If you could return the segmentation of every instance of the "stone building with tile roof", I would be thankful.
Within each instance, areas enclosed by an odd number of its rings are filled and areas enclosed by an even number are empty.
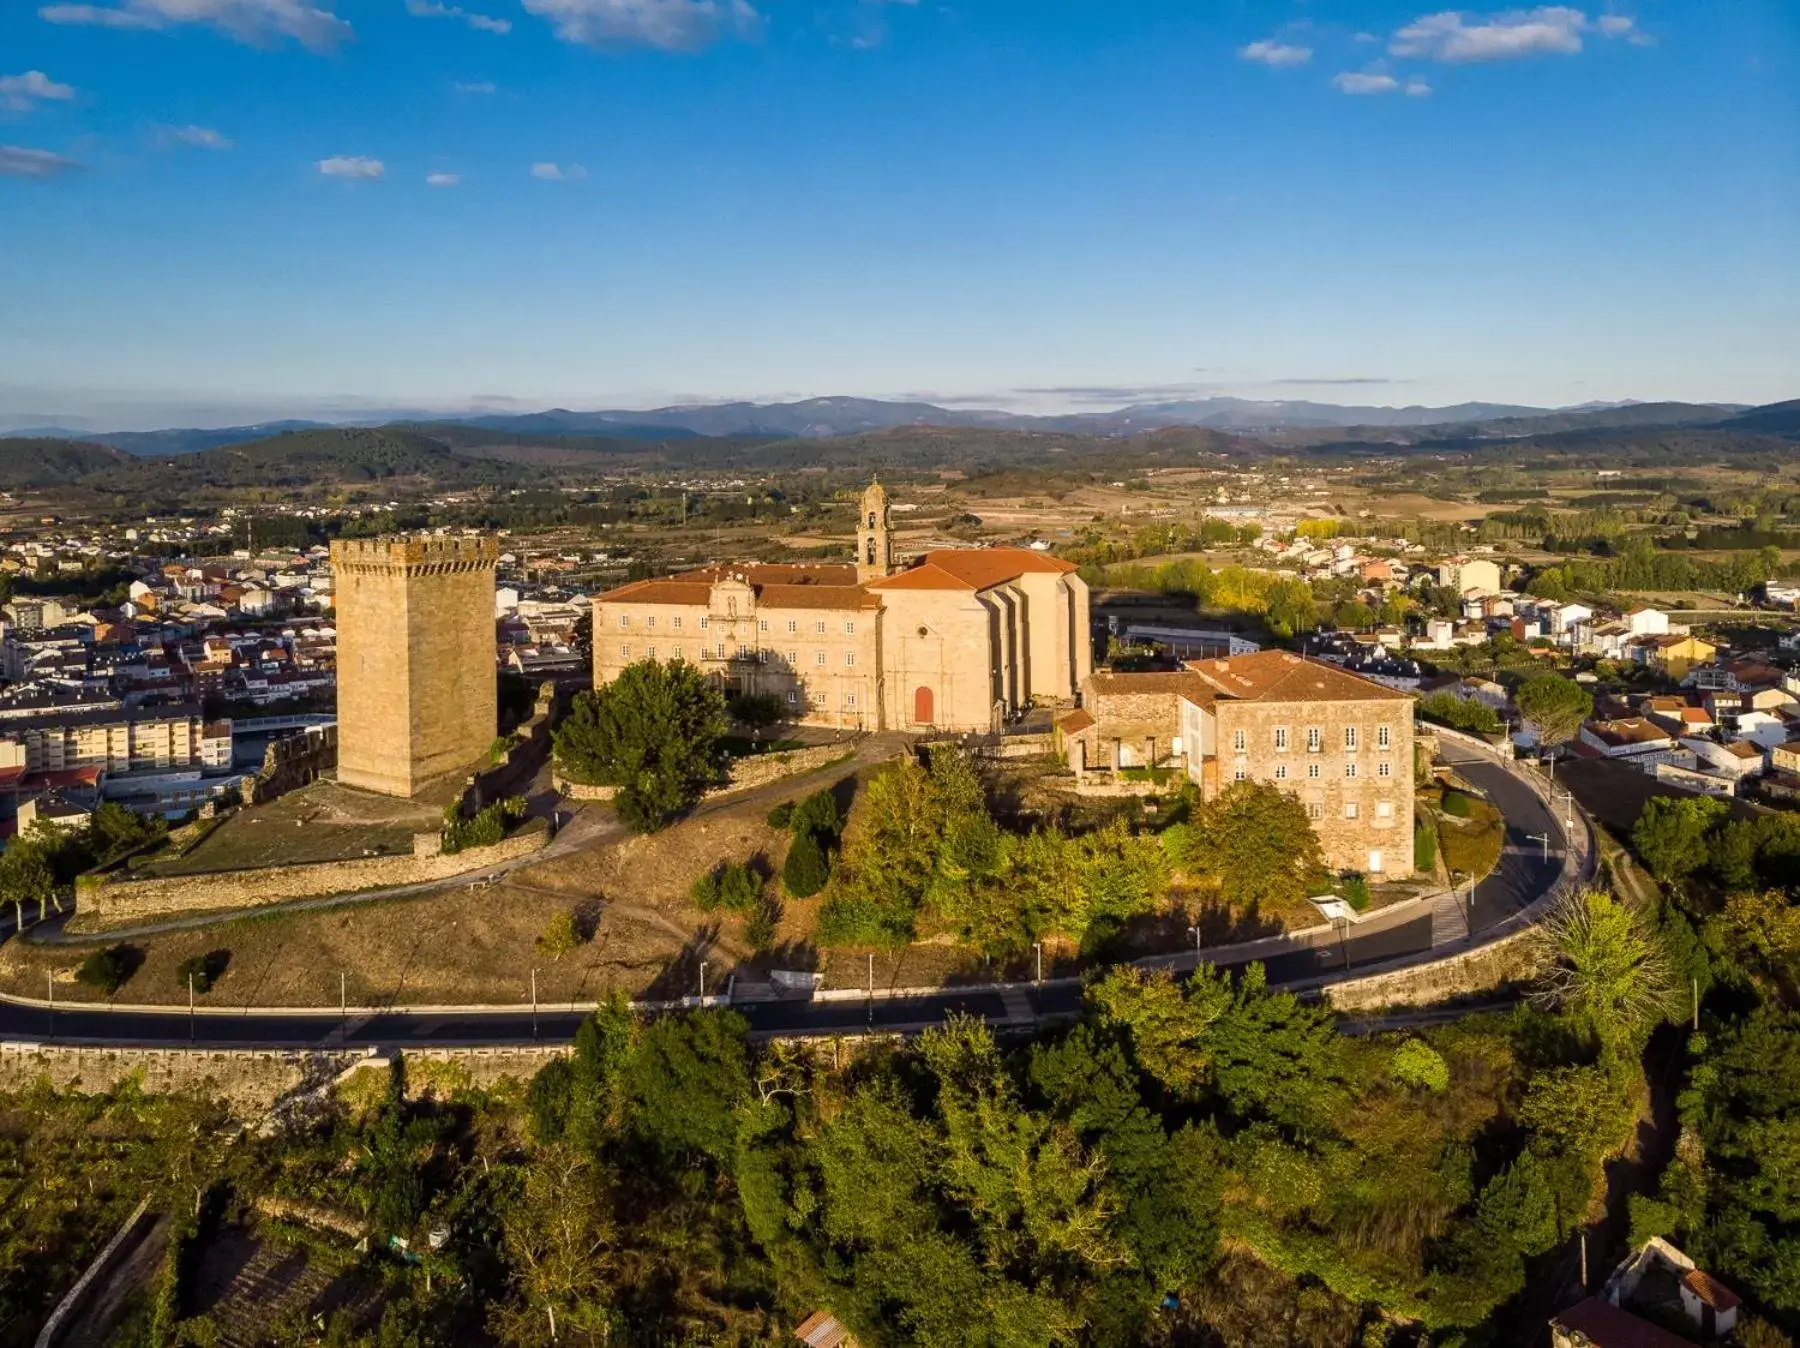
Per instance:
[[[683,660],[716,677],[729,694],[751,693],[777,696],[795,720],[842,728],[988,731],[1029,706],[1071,706],[1092,665],[1088,588],[1068,562],[1022,548],[931,550],[908,566],[896,567],[887,494],[873,483],[859,505],[855,563],[730,563],[625,585],[594,600],[594,679],[600,687],[638,659]]]

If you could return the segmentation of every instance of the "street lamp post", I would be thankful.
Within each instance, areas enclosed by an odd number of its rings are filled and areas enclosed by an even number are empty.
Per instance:
[[[1200,964],[1200,958],[1202,946],[1202,929],[1197,920],[1195,925],[1188,928],[1188,933],[1194,937],[1195,967],[1197,971]]]
[[[1034,943],[1035,969],[1035,983],[1040,986],[1042,982],[1042,958],[1043,948],[1041,943]]]
[[[1526,835],[1528,840],[1539,841],[1542,847],[1542,859],[1548,860],[1549,853],[1548,850],[1550,838],[1548,833],[1533,835]]]

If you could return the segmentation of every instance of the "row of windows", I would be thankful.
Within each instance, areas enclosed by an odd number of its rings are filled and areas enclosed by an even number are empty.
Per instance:
[[[698,660],[724,660],[728,658],[728,649],[723,643],[715,647],[703,644],[698,649]],[[813,665],[817,668],[825,668],[828,662],[828,653],[821,649],[813,652]],[[799,651],[785,651],[787,667],[795,669],[800,667]],[[735,658],[755,657],[761,654],[740,644],[735,647]],[[629,662],[633,657],[631,643],[621,643],[618,648],[619,658]],[[685,648],[678,646],[667,648],[669,660],[685,659]],[[843,664],[846,669],[856,668],[856,652],[844,652]],[[658,647],[653,644],[644,647],[644,658],[654,660],[659,658]]]
[[[657,615],[648,615],[643,620],[643,627],[647,630],[655,630],[657,626]],[[631,630],[632,622],[630,615],[622,613],[619,617],[619,629]],[[678,630],[682,629],[684,620],[682,615],[672,615],[669,620],[671,628]],[[816,634],[822,635],[827,632],[827,621],[818,619],[813,626]],[[758,622],[758,632],[767,634],[771,629],[770,620],[761,618]],[[786,631],[790,634],[797,634],[799,627],[797,620],[789,619],[786,623]],[[843,625],[844,635],[855,636],[855,621],[846,621]],[[696,621],[701,631],[709,628],[710,616],[702,615]]]
[[[1375,818],[1379,820],[1391,820],[1394,815],[1393,802],[1384,800],[1376,803]],[[1348,801],[1343,804],[1342,811],[1343,819],[1354,820],[1360,817],[1359,801]],[[1324,805],[1319,802],[1308,802],[1306,806],[1307,815],[1311,819],[1318,820],[1324,818]]]
[[[1306,743],[1308,752],[1321,752],[1323,748],[1323,733],[1320,727],[1313,726],[1306,729]],[[1289,728],[1284,725],[1273,728],[1273,748],[1280,753],[1289,749]],[[1347,726],[1344,730],[1344,749],[1354,752],[1359,749],[1359,726]],[[1391,726],[1383,725],[1376,728],[1376,747],[1382,751],[1392,747]],[[1233,749],[1241,754],[1248,749],[1248,733],[1242,728],[1233,731]]]
[[[1321,763],[1311,762],[1306,765],[1305,777],[1309,780],[1320,780],[1322,776]],[[1343,775],[1347,779],[1357,779],[1360,775],[1359,766],[1355,761],[1345,762]],[[1377,764],[1377,777],[1387,779],[1392,777],[1392,762],[1383,761]],[[1278,763],[1274,769],[1274,780],[1285,781],[1289,779],[1289,772],[1287,763]],[[1234,766],[1233,779],[1237,781],[1247,780],[1249,776],[1248,766],[1240,763]]]
[[[829,696],[824,693],[814,693],[808,703],[812,709],[822,711],[829,708]],[[853,692],[842,693],[841,708],[845,711],[855,711],[858,706],[858,695]],[[802,696],[799,690],[790,689],[785,692],[785,701],[790,706],[799,706],[802,702]]]

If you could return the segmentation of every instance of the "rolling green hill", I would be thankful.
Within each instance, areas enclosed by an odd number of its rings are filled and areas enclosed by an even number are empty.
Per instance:
[[[130,455],[105,445],[49,438],[14,438],[0,438],[0,489],[49,486],[69,483],[79,478],[134,468],[137,461]]]
[[[440,440],[416,432],[384,428],[330,428],[288,432],[261,439],[165,458],[139,460],[135,470],[144,484],[165,493],[172,489],[300,487],[341,484],[349,485],[407,481],[445,485],[471,485],[508,480],[511,475],[504,464],[461,456]],[[89,477],[83,485],[115,489],[130,483]]]

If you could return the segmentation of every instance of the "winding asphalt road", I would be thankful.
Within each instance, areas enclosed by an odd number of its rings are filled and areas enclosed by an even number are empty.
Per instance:
[[[0,998],[0,1040],[111,1045],[285,1048],[374,1048],[502,1046],[569,1040],[587,1013],[581,1009],[430,1011],[353,1014],[346,1020],[335,1011],[210,1013],[191,1018],[185,1011],[110,1010],[87,1005],[57,1009]],[[1260,959],[1273,986],[1318,985],[1451,942],[1479,936],[1546,893],[1562,874],[1563,830],[1539,795],[1518,774],[1477,753],[1446,744],[1444,757],[1496,804],[1506,819],[1506,839],[1500,862],[1449,926],[1429,905],[1417,905],[1388,920],[1379,914],[1337,931],[1270,943],[1218,963],[1229,970]],[[1083,991],[1075,980],[1057,980],[1038,986],[953,988],[917,995],[733,1003],[757,1035],[818,1035],[918,1028],[961,1011],[996,1023],[1078,1013]],[[1549,856],[1531,834],[1549,837]]]

